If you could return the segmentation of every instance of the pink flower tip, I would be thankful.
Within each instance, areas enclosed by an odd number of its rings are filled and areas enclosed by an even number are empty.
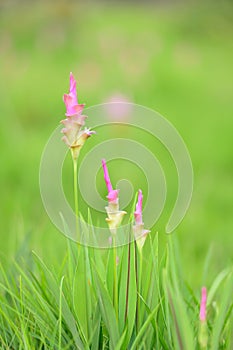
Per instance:
[[[108,195],[110,195],[110,194],[113,190],[109,175],[105,159],[102,159],[102,165],[104,173],[104,177],[106,184],[108,192]],[[111,200],[110,198],[107,199]]]
[[[76,87],[76,81],[72,73],[70,73],[70,79],[69,94],[64,94],[63,99],[64,102],[66,106],[66,116],[68,116],[68,117],[76,114],[80,114],[83,110],[85,105],[83,104],[78,104],[77,94]]]
[[[118,198],[119,190],[112,190],[108,193],[107,197],[109,202],[116,202]]]
[[[71,71],[70,74],[70,90],[68,91],[76,93],[76,82],[74,77]]]
[[[207,291],[206,287],[202,287],[201,294],[200,312],[199,317],[201,322],[205,322],[206,320],[206,309],[207,295]]]
[[[139,188],[138,195],[138,200],[136,205],[136,209],[134,213],[135,220],[137,225],[140,224],[142,224],[142,203],[143,197],[142,192]]]

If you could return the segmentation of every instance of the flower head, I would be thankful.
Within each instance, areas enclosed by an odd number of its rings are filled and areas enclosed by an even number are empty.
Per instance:
[[[108,216],[106,220],[112,233],[116,233],[116,228],[120,225],[123,218],[123,216],[127,213],[124,211],[120,211],[119,208],[119,197],[118,199],[119,190],[114,190],[111,183],[106,163],[106,162],[103,158],[102,163],[104,173],[104,177],[106,184],[106,185],[108,192],[107,198],[108,200],[108,206],[105,207]]]
[[[73,116],[73,115],[82,113],[83,109],[85,105],[83,104],[78,104],[77,94],[76,87],[76,82],[72,73],[70,73],[70,83],[69,94],[64,94],[63,99],[66,106],[66,116]]]
[[[142,192],[140,189],[138,192],[138,201],[136,205],[136,209],[134,213],[135,221],[136,225],[141,225],[142,223],[142,203],[143,197]]]
[[[65,114],[67,118],[60,122],[65,126],[61,131],[64,135],[62,139],[67,145],[71,150],[73,159],[77,159],[81,148],[84,144],[87,138],[96,132],[87,129],[81,130],[85,123],[87,116],[81,114],[84,108],[84,104],[78,104],[76,88],[76,82],[72,73],[70,73],[70,83],[69,94],[64,94],[63,99],[65,103],[66,107],[66,114]]]
[[[199,317],[201,322],[205,322],[206,320],[206,309],[207,295],[207,291],[206,287],[202,287],[201,294],[200,312]]]
[[[134,215],[135,220],[135,224],[133,227],[134,236],[139,249],[141,250],[145,242],[147,235],[150,231],[145,229],[144,228],[144,224],[142,218],[142,205],[143,197],[142,192],[140,189],[138,192],[138,199],[135,210]]]

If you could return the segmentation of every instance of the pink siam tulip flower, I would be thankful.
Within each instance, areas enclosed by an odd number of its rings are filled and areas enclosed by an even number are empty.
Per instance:
[[[63,100],[64,100],[66,107],[66,114],[65,114],[67,118],[60,122],[65,126],[61,131],[64,135],[62,139],[70,148],[72,152],[73,159],[77,159],[81,148],[84,144],[87,138],[96,132],[89,129],[81,130],[85,123],[86,116],[81,114],[83,110],[85,104],[78,104],[76,88],[76,82],[72,73],[70,73],[70,83],[69,94],[64,94]]]
[[[64,94],[63,99],[66,106],[66,116],[71,116],[77,114],[81,114],[85,105],[83,104],[78,104],[76,86],[76,82],[72,73],[70,73],[70,85],[69,94]]]
[[[201,294],[200,311],[199,315],[200,323],[198,338],[199,343],[200,345],[200,349],[207,349],[208,343],[208,329],[206,319],[206,313],[207,295],[207,291],[206,287],[202,287]]]
[[[142,250],[143,247],[146,239],[147,235],[150,231],[144,229],[144,224],[142,218],[142,205],[143,197],[142,192],[140,189],[138,192],[138,203],[137,201],[135,212],[134,211],[135,224],[133,227],[134,236],[139,249]]]
[[[143,191],[139,190],[138,195],[138,201],[136,205],[136,209],[134,213],[135,221],[136,225],[141,225],[142,223],[142,203],[143,197],[142,192]]]
[[[200,320],[201,322],[205,322],[206,320],[206,308],[207,296],[207,292],[206,287],[203,287],[201,293],[201,298],[200,311],[200,315],[199,313]]]
[[[106,163],[106,162],[103,158],[102,163],[102,164],[104,172],[104,177],[106,184],[108,192],[107,198],[108,200],[108,205],[109,206],[105,207],[108,217],[106,220],[108,223],[110,230],[114,235],[116,232],[117,227],[121,224],[123,217],[126,213],[125,211],[120,211],[119,208],[119,200],[118,196],[119,190],[114,190],[111,183]]]

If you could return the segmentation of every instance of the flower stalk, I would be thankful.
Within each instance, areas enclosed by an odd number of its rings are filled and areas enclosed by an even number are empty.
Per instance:
[[[85,104],[79,104],[78,101],[76,87],[76,81],[72,73],[70,73],[70,80],[69,93],[63,95],[63,100],[65,104],[66,108],[65,119],[61,121],[64,127],[61,131],[64,135],[62,139],[70,149],[72,157],[73,163],[74,192],[74,200],[76,220],[76,224],[77,236],[79,236],[79,228],[78,215],[79,211],[78,204],[78,198],[77,175],[77,167],[78,159],[80,151],[83,146],[85,142],[94,132],[87,128],[81,130],[85,123],[87,116],[82,114]]]
[[[103,158],[102,163],[104,173],[104,177],[108,193],[107,197],[108,201],[108,206],[104,207],[107,213],[106,223],[107,221],[112,236],[111,238],[113,250],[113,272],[114,276],[113,289],[113,299],[116,317],[118,321],[118,287],[117,264],[117,256],[116,239],[117,229],[120,225],[124,216],[127,213],[124,211],[119,211],[119,200],[118,196],[119,190],[114,190],[111,183],[106,163],[106,162]]]
[[[131,252],[131,244],[129,241],[128,246],[128,251],[127,268],[127,276],[126,293],[126,298],[125,313],[125,317],[124,319],[126,324],[128,312],[129,296],[129,291],[130,275],[130,268]]]
[[[142,250],[146,240],[147,235],[151,231],[144,229],[144,225],[142,217],[142,207],[143,197],[142,192],[140,189],[138,192],[138,199],[135,210],[134,215],[135,223],[133,227],[133,231],[135,240],[135,258],[136,278],[137,296],[136,319],[136,329],[138,333],[140,326],[140,301],[141,289],[142,269],[143,259]]]
[[[75,210],[76,222],[76,226],[77,236],[79,232],[79,226],[78,215],[79,211],[78,204],[78,194],[77,177],[77,168],[78,163],[77,158],[73,158],[73,178],[74,184],[73,182],[74,192],[74,200]]]

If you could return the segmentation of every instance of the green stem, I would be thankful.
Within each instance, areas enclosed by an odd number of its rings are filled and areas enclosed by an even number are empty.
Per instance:
[[[140,328],[140,303],[141,287],[142,269],[142,252],[139,250],[135,240],[135,263],[136,279],[137,297],[136,316],[136,329],[137,333],[139,332]]]
[[[116,314],[116,318],[118,322],[118,286],[117,269],[117,252],[115,235],[113,235],[113,262],[114,278],[113,295],[114,305]]]
[[[130,269],[131,253],[131,244],[129,241],[128,246],[128,263],[127,278],[127,282],[126,295],[126,299],[125,316],[125,325],[126,323],[128,312],[128,307],[129,291],[130,274]]]
[[[79,229],[78,212],[79,212],[78,205],[78,194],[77,177],[77,158],[74,158],[72,153],[73,163],[73,176],[74,184],[73,182],[74,190],[74,203],[75,207],[76,225],[76,232],[78,238],[79,236]]]
[[[75,207],[76,225],[76,231],[78,242],[80,242],[81,236],[80,238],[79,221],[79,215],[78,194],[78,157],[76,152],[72,152],[72,150],[71,150],[73,162],[73,177],[74,183],[73,182],[74,191],[74,203]],[[90,317],[90,313],[89,306],[87,298],[88,298],[88,293],[87,295],[88,287],[87,268],[88,252],[86,247],[83,247],[82,254],[83,252],[83,263],[84,281],[85,279],[84,286],[85,299],[86,305],[85,304],[86,312],[86,323],[87,339],[89,336],[89,327],[88,318]],[[80,258],[81,250],[81,244],[78,244],[78,259]]]
[[[138,249],[139,255],[139,263],[138,280],[138,297],[137,301],[138,315],[138,330],[139,330],[141,326],[140,324],[141,318],[140,320],[141,314],[141,308],[140,304],[141,304],[140,296],[142,293],[142,289],[141,291],[142,286],[141,282],[142,278],[142,251]]]
[[[136,335],[138,332],[138,326],[139,324],[138,315],[139,317],[138,312],[138,295],[139,291],[138,284],[138,262],[137,249],[136,240],[134,240],[134,250],[135,266],[136,283],[137,302],[136,305]]]

